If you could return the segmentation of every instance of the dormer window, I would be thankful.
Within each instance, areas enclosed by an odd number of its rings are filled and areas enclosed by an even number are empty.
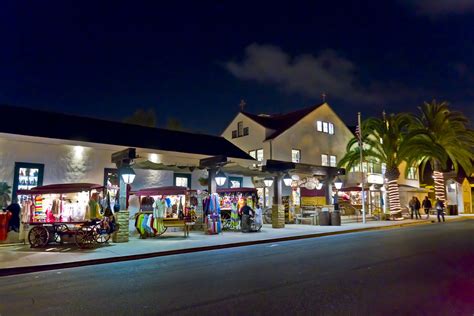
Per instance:
[[[236,138],[245,136],[249,135],[249,129],[248,127],[244,127],[243,122],[244,121],[241,121],[237,123],[237,129],[232,131],[232,138]]]
[[[333,123],[321,121],[317,121],[316,124],[316,131],[326,133],[332,135],[334,134],[334,127]]]

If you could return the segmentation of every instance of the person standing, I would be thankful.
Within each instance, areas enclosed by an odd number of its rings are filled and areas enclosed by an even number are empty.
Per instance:
[[[429,213],[432,207],[432,204],[428,197],[429,196],[425,196],[425,198],[422,203],[422,207],[424,208],[425,214],[428,216],[425,218],[429,219],[430,214]]]
[[[6,208],[6,210],[11,212],[12,216],[9,222],[9,224],[8,231],[12,230],[16,232],[19,232],[20,226],[20,216],[21,208],[17,201],[17,199],[13,199],[12,203]]]
[[[415,201],[415,197],[411,197],[413,198],[410,200],[408,205],[409,205],[411,215],[411,219],[414,219]]]
[[[415,196],[414,208],[416,219],[421,219],[420,208],[421,208],[421,204],[418,198],[416,197]]]
[[[445,222],[444,211],[444,206],[445,208],[443,201],[438,198],[436,200],[435,207],[437,211],[437,214],[438,222],[441,222],[440,217],[440,215],[443,219],[443,222]]]
[[[241,209],[242,216],[241,223],[241,227],[243,232],[248,232],[250,231],[251,219],[254,218],[254,214],[255,214],[253,210],[250,206],[247,205],[247,201],[244,199],[242,208]]]

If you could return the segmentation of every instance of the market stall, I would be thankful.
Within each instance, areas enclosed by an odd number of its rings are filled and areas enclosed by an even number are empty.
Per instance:
[[[55,184],[37,187],[26,190],[19,190],[18,193],[25,197],[22,202],[21,221],[22,222],[20,236],[28,230],[28,241],[32,247],[44,247],[50,242],[62,243],[65,239],[73,237],[77,245],[82,248],[93,246],[94,244],[108,241],[114,228],[113,214],[107,206],[108,199],[101,196],[103,192],[103,186],[89,183],[71,183],[67,184]]]
[[[246,201],[248,206],[255,210],[258,201],[257,188],[220,188],[216,190],[220,200],[220,206],[221,218],[225,227],[231,229],[239,229],[240,225],[239,213],[239,209],[243,206],[244,201]]]
[[[142,189],[134,193],[140,200],[140,210],[134,217],[135,223],[135,227],[141,238],[156,237],[161,236],[168,228],[175,227],[183,228],[185,238],[189,235],[189,230],[196,222],[198,214],[202,214],[202,199],[200,204],[198,191],[193,190],[189,190],[185,187],[170,186],[168,187],[162,187]]]

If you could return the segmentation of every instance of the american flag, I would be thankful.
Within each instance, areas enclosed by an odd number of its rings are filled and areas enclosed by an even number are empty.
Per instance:
[[[362,113],[358,112],[358,123],[356,127],[355,134],[360,146],[362,145],[362,137],[361,120],[361,114]]]
[[[361,126],[357,125],[355,131],[355,135],[359,142],[361,141],[361,132],[360,127]]]

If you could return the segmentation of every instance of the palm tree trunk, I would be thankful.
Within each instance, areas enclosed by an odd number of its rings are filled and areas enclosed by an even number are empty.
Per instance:
[[[390,208],[390,213],[392,214],[399,213],[401,217],[401,210],[400,195],[398,183],[398,179],[400,175],[398,168],[392,168],[391,170],[387,170],[385,174],[386,178],[387,178],[388,188],[388,196]]]
[[[440,200],[442,201],[446,201],[446,193],[445,182],[443,172],[442,172],[440,163],[436,160],[434,163],[433,179],[434,179],[435,198]]]

